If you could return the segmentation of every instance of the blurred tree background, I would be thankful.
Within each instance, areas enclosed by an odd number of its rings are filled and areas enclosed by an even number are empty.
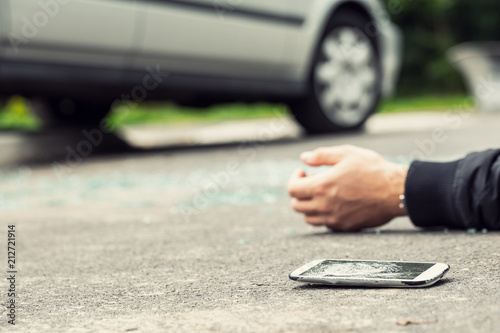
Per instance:
[[[465,92],[463,80],[459,74],[448,61],[446,57],[446,51],[451,47],[457,44],[472,41],[491,41],[500,40],[500,1],[490,0],[384,0],[389,10],[392,20],[402,29],[404,38],[404,50],[403,65],[398,87],[397,95],[401,96],[458,94]]]

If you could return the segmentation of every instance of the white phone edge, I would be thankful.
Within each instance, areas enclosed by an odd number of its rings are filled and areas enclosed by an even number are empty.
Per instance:
[[[304,283],[328,285],[343,286],[372,287],[388,287],[411,288],[418,288],[430,286],[438,281],[449,271],[450,267],[449,265],[443,263],[423,262],[417,262],[422,263],[432,264],[434,265],[412,280],[373,279],[362,279],[356,278],[344,279],[320,278],[302,277],[299,275],[321,262],[326,260],[349,261],[353,261],[349,259],[321,259],[312,261],[300,267],[289,274],[289,278],[295,281]],[[392,260],[356,260],[354,261],[384,262],[399,262]]]

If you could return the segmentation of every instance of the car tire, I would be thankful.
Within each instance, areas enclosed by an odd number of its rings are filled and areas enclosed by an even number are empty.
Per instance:
[[[82,127],[95,126],[99,125],[100,121],[106,117],[110,110],[111,103],[101,102],[93,102],[77,101],[69,99],[47,99],[44,103],[50,118],[50,124],[77,127]]]
[[[381,89],[381,73],[377,42],[375,37],[367,35],[365,29],[370,21],[368,17],[353,10],[343,9],[334,15],[327,26],[318,44],[313,60],[308,81],[308,91],[305,97],[291,102],[289,106],[296,119],[305,129],[310,134],[327,133],[360,129],[375,109],[379,100]]]

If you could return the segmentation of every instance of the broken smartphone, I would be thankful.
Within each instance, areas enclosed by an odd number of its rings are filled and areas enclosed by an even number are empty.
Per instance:
[[[295,281],[312,284],[318,284],[340,286],[379,287],[399,287],[403,288],[416,287],[426,287],[432,285],[445,275],[450,268],[448,264],[438,263],[392,261],[339,260],[334,259],[325,259],[313,261],[295,270],[289,274],[289,278]]]

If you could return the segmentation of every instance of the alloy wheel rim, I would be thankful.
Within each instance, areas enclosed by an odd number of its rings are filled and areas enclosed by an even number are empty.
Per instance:
[[[317,100],[326,116],[334,123],[346,127],[352,127],[361,123],[369,113],[377,95],[377,77],[378,72],[376,51],[368,38],[363,34],[359,28],[345,26],[334,29],[324,38],[320,51],[320,59],[316,64],[313,75],[314,88]]]

